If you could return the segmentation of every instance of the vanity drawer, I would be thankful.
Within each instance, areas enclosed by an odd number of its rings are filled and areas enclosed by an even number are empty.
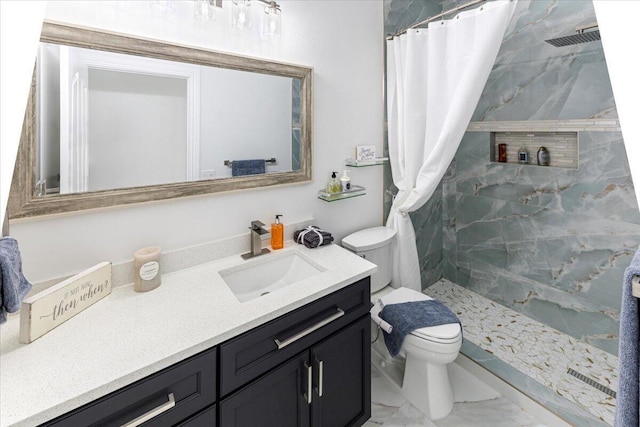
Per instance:
[[[199,354],[134,383],[45,424],[47,426],[122,426],[155,409],[155,415],[143,425],[163,426],[172,426],[214,403],[216,399],[216,347]]]
[[[368,277],[349,286],[291,312],[224,343],[220,347],[220,397],[224,396],[278,365],[303,350],[367,313],[370,308],[370,278]]]

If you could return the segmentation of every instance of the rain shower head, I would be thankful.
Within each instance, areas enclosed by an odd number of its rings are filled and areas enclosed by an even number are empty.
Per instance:
[[[597,41],[601,39],[599,29],[592,31],[585,32],[586,29],[598,28],[596,23],[585,26],[576,28],[576,34],[568,36],[566,36],[545,40],[548,43],[556,47],[560,47],[573,45],[588,42]]]

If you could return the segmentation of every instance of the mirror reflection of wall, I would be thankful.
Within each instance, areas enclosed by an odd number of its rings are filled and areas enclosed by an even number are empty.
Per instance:
[[[207,179],[231,177],[231,167],[225,165],[224,160],[261,159],[277,158],[277,163],[266,163],[266,173],[300,170],[300,79],[154,59],[45,43],[41,43],[38,59],[37,82],[39,125],[39,156],[36,170],[41,195],[58,193],[62,194],[125,188]]]
[[[123,72],[90,69],[88,83],[88,144],[87,191],[93,191],[187,181],[187,116],[186,112],[187,88],[185,79]]]

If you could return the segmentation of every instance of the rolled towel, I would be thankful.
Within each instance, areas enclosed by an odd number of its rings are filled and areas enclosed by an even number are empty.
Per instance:
[[[22,262],[17,241],[12,238],[4,238],[0,240],[0,323],[6,322],[6,312],[12,313],[18,311],[24,298],[32,287],[23,274],[22,269]]]
[[[239,176],[259,174],[264,174],[266,170],[266,163],[264,159],[253,159],[251,160],[233,160],[231,165],[232,167],[232,176]]]
[[[460,324],[460,321],[454,313],[447,307],[439,301],[433,299],[431,300],[415,301],[397,304],[393,304],[385,305],[383,309],[380,313],[380,317],[392,326],[392,333],[388,333],[384,332],[385,343],[391,355],[395,357],[399,352],[405,337],[409,333],[414,330],[426,327],[455,323]]]
[[[330,233],[320,229],[319,227],[311,225],[302,230],[298,230],[294,232],[294,239],[297,243],[302,244],[309,248],[315,248],[319,246],[330,244],[334,239]]]

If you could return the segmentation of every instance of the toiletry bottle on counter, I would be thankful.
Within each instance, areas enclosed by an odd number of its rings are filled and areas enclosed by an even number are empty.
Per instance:
[[[275,217],[275,223],[271,223],[271,245],[273,249],[283,249],[284,226],[280,221],[281,214],[277,214]]]
[[[538,165],[543,166],[549,166],[550,162],[550,155],[548,150],[543,146],[542,146],[538,149],[537,156],[537,161]]]
[[[328,194],[339,193],[341,190],[340,186],[340,182],[337,177],[337,172],[332,172],[331,178],[328,183],[326,189],[326,193]]]
[[[529,161],[529,154],[526,148],[523,146],[518,152],[518,163],[525,164],[527,164]]]
[[[348,170],[344,170],[343,173],[342,177],[340,178],[341,188],[341,192],[345,192],[351,189],[350,177],[348,175]]]

